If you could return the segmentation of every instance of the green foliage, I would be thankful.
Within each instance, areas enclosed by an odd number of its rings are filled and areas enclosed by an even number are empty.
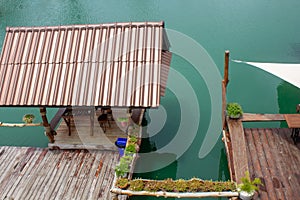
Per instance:
[[[249,172],[247,170],[245,173],[245,177],[242,177],[241,180],[242,183],[238,185],[238,188],[242,191],[244,191],[248,193],[251,193],[255,191],[258,191],[258,186],[261,185],[262,185],[261,180],[258,178],[256,178],[252,181],[251,181]]]
[[[236,185],[234,182],[226,181],[228,182],[216,181],[206,181],[194,178],[193,179],[187,180],[180,179],[178,180],[167,179],[163,180],[147,180],[137,179],[131,180],[126,189],[132,190],[135,191],[144,191],[155,192],[159,191],[172,192],[211,192],[232,191],[236,191]],[[116,186],[122,189],[123,188],[119,187],[116,183]]]
[[[189,180],[188,184],[189,186],[189,192],[199,192],[200,188],[203,188],[204,184],[204,181],[203,180],[192,178],[194,179]]]
[[[237,103],[228,103],[226,108],[227,114],[229,117],[233,118],[237,118],[244,113],[243,112],[243,111],[241,106]]]
[[[173,189],[177,192],[183,192],[187,190],[188,186],[188,182],[182,179],[178,179],[180,180],[176,180],[174,183],[175,188]]]
[[[32,123],[35,118],[36,117],[32,114],[25,114],[23,117],[23,121],[26,123]]]
[[[129,141],[127,142],[131,143],[135,143],[136,144],[138,140],[136,136],[129,136]]]
[[[125,174],[129,172],[129,165],[128,161],[124,159],[120,159],[120,161],[118,165],[116,165],[115,170],[117,177],[121,177],[125,175]]]
[[[120,162],[124,162],[130,164],[132,162],[133,158],[133,157],[129,155],[126,155],[120,158]]]
[[[137,179],[130,181],[130,183],[129,190],[136,191],[142,191],[144,188],[144,184],[143,180],[139,179]]]
[[[116,119],[118,120],[116,121],[121,122],[128,122],[128,118],[126,117],[120,117]]]
[[[127,187],[129,184],[129,180],[126,178],[118,178],[116,182],[116,186],[119,188],[123,189]]]
[[[136,153],[136,151],[135,144],[130,144],[126,146],[125,151],[126,152]]]

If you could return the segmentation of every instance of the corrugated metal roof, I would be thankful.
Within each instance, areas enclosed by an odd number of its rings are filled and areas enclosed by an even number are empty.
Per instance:
[[[128,23],[117,23],[93,25],[75,25],[51,27],[25,27],[7,28],[4,44],[0,60],[0,106],[115,106],[158,107],[160,99],[160,94],[164,93],[166,74],[170,63],[171,55],[168,51],[169,43],[165,34],[163,22],[132,22]],[[166,70],[162,71],[167,62]]]

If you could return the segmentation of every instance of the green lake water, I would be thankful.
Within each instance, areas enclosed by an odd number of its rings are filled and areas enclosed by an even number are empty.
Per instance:
[[[135,174],[136,177],[164,179],[162,178],[184,178],[199,177],[203,179],[224,180],[229,179],[224,145],[221,140],[220,118],[213,108],[220,106],[221,99],[214,99],[213,93],[219,93],[220,74],[223,74],[224,56],[224,50],[230,50],[232,59],[262,62],[277,62],[300,63],[300,28],[299,24],[300,12],[300,2],[296,0],[284,1],[277,0],[269,1],[254,0],[250,1],[194,0],[181,1],[177,0],[117,0],[106,1],[100,0],[87,1],[69,0],[0,0],[0,48],[2,47],[6,26],[42,26],[76,24],[91,24],[111,22],[140,21],[165,21],[165,27],[183,34],[205,49],[215,65],[197,66],[191,64],[188,57],[199,52],[191,46],[184,54],[174,53],[171,65],[172,71],[169,77],[167,94],[162,98],[161,107],[153,111],[147,111],[146,120],[149,126],[145,126],[143,146],[141,152],[152,152],[155,159],[148,163],[154,170],[167,160],[171,161],[164,167],[158,170]],[[245,112],[264,113],[294,113],[296,104],[300,103],[300,90],[289,84],[265,72],[246,65],[230,62],[230,82],[228,86],[228,101],[240,102]],[[37,128],[0,128],[0,145],[29,146],[46,147],[48,142],[41,127]],[[20,122],[24,113],[33,113],[39,116],[39,110],[35,108],[0,108],[0,122]],[[212,143],[212,150],[202,158],[198,156],[205,137],[210,134],[217,136]],[[209,85],[205,75],[197,72],[197,67],[204,68],[203,73],[213,74],[212,78],[215,82],[216,87]],[[277,123],[255,123],[245,125],[251,127],[257,126],[264,127],[268,126],[277,127],[286,125]],[[171,44],[171,51],[176,49],[176,44],[181,43],[181,47],[188,43],[182,40],[172,37]],[[182,151],[176,154],[170,150],[163,153],[159,151],[170,144],[176,145],[175,152]],[[54,114],[56,109],[49,109],[49,119]],[[180,132],[186,136],[179,139],[175,136]],[[156,199],[154,198],[136,197],[130,199]],[[137,168],[141,168],[143,163],[138,163]],[[183,122],[187,125],[180,129]],[[209,129],[210,124],[216,126]],[[182,113],[189,113],[183,117]],[[194,132],[192,127],[197,127]]]

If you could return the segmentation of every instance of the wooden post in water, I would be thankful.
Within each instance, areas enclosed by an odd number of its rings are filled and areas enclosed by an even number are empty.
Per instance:
[[[228,72],[229,68],[229,52],[230,54],[229,50],[227,50],[225,51],[225,55],[224,70],[224,77],[223,81],[225,85],[225,89],[226,88],[229,81],[229,70]]]
[[[50,142],[50,143],[54,143],[54,137],[55,131],[51,129],[50,124],[49,125],[48,120],[46,114],[46,107],[40,107],[40,113],[42,118],[44,129],[45,127],[45,134],[48,138]]]
[[[226,103],[227,105],[226,99],[226,95],[227,85],[229,81],[229,76],[228,78],[229,70],[229,50],[226,50],[225,53],[224,70],[224,78],[222,82],[222,117],[223,131],[226,127],[226,122],[225,117]]]

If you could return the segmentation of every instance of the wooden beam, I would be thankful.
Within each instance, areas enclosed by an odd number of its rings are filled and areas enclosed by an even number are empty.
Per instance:
[[[284,115],[285,114],[258,114],[248,113],[244,113],[241,120],[244,122],[253,122],[257,121],[255,122],[264,121],[283,121],[285,120]]]
[[[244,177],[245,172],[250,170],[249,169],[247,155],[247,149],[245,139],[244,131],[241,119],[237,120],[229,119],[227,116],[227,124],[229,131],[231,143],[232,151],[232,156],[234,168],[235,182],[240,183],[242,177]]]
[[[52,130],[56,130],[55,129],[60,121],[62,117],[63,114],[67,108],[63,107],[65,108],[59,108],[57,112],[53,118],[52,119],[50,123],[50,126]]]
[[[43,121],[43,125],[45,129],[45,134],[48,138],[50,142],[50,143],[54,143],[54,135],[56,134],[54,130],[52,130],[49,123],[48,124],[48,120],[46,114],[46,107],[40,107],[40,113]]]

